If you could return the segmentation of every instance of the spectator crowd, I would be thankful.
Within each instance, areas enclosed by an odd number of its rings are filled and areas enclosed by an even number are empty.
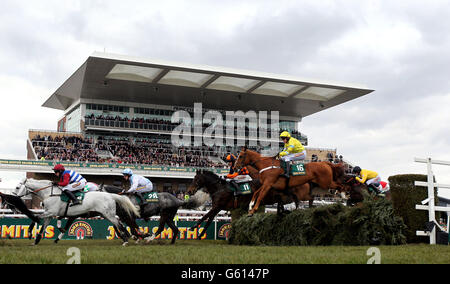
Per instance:
[[[217,168],[223,168],[224,164],[212,161],[209,157],[218,157],[217,151],[210,147],[184,147],[176,148],[171,144],[169,140],[165,140],[150,138],[123,137],[123,138],[98,137],[95,142],[90,138],[81,138],[73,136],[54,137],[38,135],[32,139],[32,144],[38,160],[47,160],[77,162],[104,163],[136,164],[143,165],[163,165],[177,167],[194,167]],[[103,155],[99,154],[103,151]],[[108,155],[104,155],[105,151]]]

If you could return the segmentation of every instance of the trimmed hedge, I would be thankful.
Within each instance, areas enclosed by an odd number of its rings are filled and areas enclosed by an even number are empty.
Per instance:
[[[414,185],[414,181],[420,181],[427,182],[427,175],[413,174],[403,174],[389,177],[389,181],[394,209],[395,214],[403,218],[403,220],[407,227],[405,234],[408,243],[428,242],[427,238],[416,236],[416,230],[424,230],[424,225],[428,220],[428,212],[423,210],[416,210],[415,206],[428,197],[428,191],[426,187],[419,187]],[[437,195],[437,190],[435,187],[435,204],[437,205],[438,200]],[[438,212],[435,213],[438,220]]]
[[[256,214],[250,218],[244,217],[232,222],[232,226],[229,243],[239,245],[303,246],[326,245],[398,245],[407,243],[404,233],[406,227],[401,218],[395,216],[392,203],[383,199],[375,200],[370,198],[359,207],[347,207],[340,204],[336,204],[303,210],[296,210],[282,218],[274,214]]]

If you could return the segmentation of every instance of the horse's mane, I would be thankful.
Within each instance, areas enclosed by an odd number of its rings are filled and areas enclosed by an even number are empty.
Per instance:
[[[344,166],[342,163],[336,164],[334,164],[330,162],[324,162],[330,166],[333,172],[333,180],[335,180],[335,181],[345,176],[345,171]]]
[[[37,184],[35,183],[42,184],[50,184],[53,182],[49,180],[41,180],[30,178],[27,179],[24,179],[22,182],[22,183],[26,181],[27,183],[29,182],[33,184]]]
[[[226,182],[225,180],[220,177],[220,176],[213,172],[211,171],[206,170],[202,171],[203,175],[208,179],[211,180],[211,179],[215,181],[219,181],[221,184],[225,184]]]

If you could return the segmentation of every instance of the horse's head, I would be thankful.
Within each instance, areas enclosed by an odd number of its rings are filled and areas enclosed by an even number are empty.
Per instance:
[[[345,175],[344,177],[343,175],[338,183],[339,186],[335,189],[331,189],[330,192],[331,194],[335,195],[339,194],[344,195],[349,193],[352,191],[356,181],[355,176],[351,175]]]
[[[26,184],[27,180],[27,178],[25,178],[21,180],[17,186],[13,189],[12,194],[18,196],[23,196],[27,194]]]
[[[203,174],[203,170],[197,170],[196,175],[193,180],[191,184],[188,188],[186,192],[190,195],[193,195],[199,190],[205,186],[205,177]]]
[[[246,148],[248,147],[242,147],[242,148],[237,158],[234,166],[233,169],[237,172],[243,168],[244,167],[251,164],[251,151]]]
[[[343,183],[343,187],[342,191],[351,195],[357,193],[355,194],[360,194],[362,190],[363,184],[362,184],[357,180],[355,175],[346,175]]]
[[[194,179],[190,186],[188,187],[187,192],[190,196],[194,194],[199,190],[203,188],[210,192],[210,189],[211,185],[216,184],[221,181],[219,177],[215,174],[212,172],[204,170],[198,170]]]

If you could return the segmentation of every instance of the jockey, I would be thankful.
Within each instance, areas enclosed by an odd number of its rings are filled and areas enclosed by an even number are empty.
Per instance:
[[[284,175],[289,178],[290,170],[290,162],[295,161],[304,160],[306,157],[306,151],[304,147],[299,140],[291,136],[289,132],[285,131],[279,136],[285,144],[283,151],[279,153],[280,159],[286,163],[286,172]]]
[[[368,170],[366,169],[362,169],[358,166],[357,166],[355,167],[354,167],[352,172],[357,175],[356,180],[363,184],[367,184],[366,185],[374,190],[376,194],[380,194],[382,189],[381,180],[381,179],[377,172]]]
[[[130,189],[126,192],[128,193],[132,193],[138,196],[141,200],[142,201],[141,206],[146,205],[147,203],[144,198],[143,194],[148,192],[152,192],[153,190],[153,186],[152,182],[148,179],[144,177],[134,174],[133,173],[131,169],[127,168],[122,173],[126,181],[130,181],[131,185]]]
[[[229,166],[230,166],[230,171],[228,175],[226,177],[227,181],[229,181],[232,186],[236,189],[235,194],[236,196],[239,189],[239,187],[236,181],[244,179],[247,181],[252,179],[249,176],[249,172],[247,168],[245,167],[238,171],[240,172],[235,172],[234,167],[236,161],[236,157],[232,154],[231,154],[227,156],[226,161],[227,161]]]
[[[76,172],[72,170],[66,170],[63,165],[57,164],[53,169],[56,176],[61,180],[53,184],[62,187],[62,191],[72,200],[72,204],[69,206],[73,206],[81,204],[79,200],[76,197],[73,192],[81,190],[85,188],[87,182],[85,178]]]

